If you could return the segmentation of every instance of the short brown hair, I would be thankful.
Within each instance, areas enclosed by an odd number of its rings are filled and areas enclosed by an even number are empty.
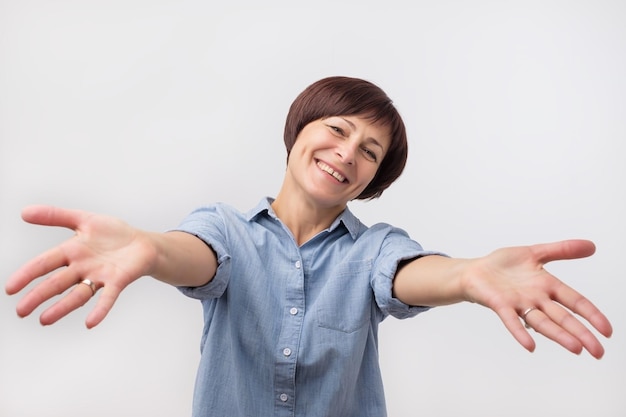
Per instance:
[[[408,153],[407,137],[404,122],[390,99],[382,89],[368,81],[356,78],[340,76],[335,76],[322,79],[310,85],[298,95],[292,104],[287,116],[284,132],[284,140],[288,157],[299,134],[308,123],[324,118],[334,116],[349,116],[356,115],[361,116],[388,127],[391,135],[390,146],[373,179],[356,199],[371,199],[376,198],[398,178],[405,167]]]

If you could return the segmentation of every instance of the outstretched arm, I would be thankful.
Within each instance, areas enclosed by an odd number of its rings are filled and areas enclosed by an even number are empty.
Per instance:
[[[474,259],[457,259],[438,256],[428,256],[416,259],[401,267],[395,277],[393,290],[395,297],[410,305],[436,306],[466,301],[474,302],[492,309],[519,343],[531,352],[535,349],[535,343],[520,319],[530,327],[574,353],[580,353],[584,347],[595,358],[602,358],[604,349],[596,337],[576,316],[582,317],[605,337],[610,337],[613,328],[603,313],[586,298],[545,270],[544,265],[551,261],[581,258],[593,255],[596,246],[588,240],[567,240],[559,242],[498,249],[486,256]]]
[[[149,275],[172,285],[189,286],[200,286],[211,280],[217,267],[215,255],[207,245],[196,237],[183,232],[153,233],[137,229],[116,218],[81,211],[45,206],[29,206],[22,211],[24,221],[35,224],[68,228],[76,232],[73,237],[27,262],[10,277],[5,286],[7,294],[12,295],[21,291],[30,283],[41,277],[48,276],[27,292],[17,305],[17,314],[23,317],[29,315],[40,305],[55,296],[64,294],[57,302],[41,313],[40,320],[43,325],[51,324],[83,305],[96,293],[87,285],[76,285],[86,279],[93,283],[95,290],[102,289],[96,304],[86,320],[88,329],[100,323],[109,312],[122,290],[140,277]]]

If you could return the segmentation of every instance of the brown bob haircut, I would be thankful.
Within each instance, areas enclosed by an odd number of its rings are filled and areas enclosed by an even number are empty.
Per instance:
[[[322,79],[310,85],[298,95],[290,107],[286,121],[284,133],[284,140],[288,157],[299,134],[308,123],[321,119],[334,116],[358,116],[366,118],[389,128],[391,139],[390,146],[373,179],[356,199],[364,200],[376,198],[398,178],[405,167],[408,153],[407,137],[404,122],[390,99],[382,89],[370,82],[361,79],[341,76],[335,76]]]

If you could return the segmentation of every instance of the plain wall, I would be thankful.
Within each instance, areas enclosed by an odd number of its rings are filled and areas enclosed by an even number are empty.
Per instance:
[[[143,229],[159,231],[175,226],[193,207],[222,200],[245,211],[279,189],[286,161],[281,132],[290,102],[310,83],[328,75],[360,76],[381,86],[395,102],[406,122],[410,139],[409,163],[401,178],[376,201],[350,205],[365,224],[385,221],[404,228],[425,247],[461,257],[481,256],[498,247],[575,238],[593,239],[598,249],[593,258],[550,264],[547,268],[587,296],[611,318],[616,334],[605,342],[606,356],[598,362],[585,352],[578,357],[538,335],[536,353],[527,353],[510,335],[492,311],[467,303],[436,309],[408,321],[386,320],[381,326],[380,354],[390,416],[515,416],[623,417],[626,413],[625,382],[626,356],[623,252],[625,248],[626,4],[621,1],[510,1],[316,2],[301,6],[291,2],[120,1],[0,1],[0,276],[3,280],[28,259],[72,235],[70,231],[27,225],[20,220],[20,208],[35,202],[113,214]],[[40,327],[37,315],[18,320],[14,310],[19,297],[0,296],[0,417],[189,416],[202,326],[200,303],[148,277],[128,287],[104,323],[89,331],[82,324],[94,301],[52,327]]]

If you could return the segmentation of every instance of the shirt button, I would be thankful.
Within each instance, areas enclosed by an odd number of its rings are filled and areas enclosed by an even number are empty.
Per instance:
[[[284,356],[290,356],[292,352],[290,348],[286,348],[282,350],[284,351],[283,352]]]
[[[284,393],[282,395],[281,393],[279,397],[282,402],[286,402],[288,399],[288,395]]]
[[[295,262],[295,267],[298,269],[302,268],[301,267],[301,261],[299,260]]]
[[[294,307],[292,307],[289,312],[290,312],[291,315],[296,315],[298,313],[298,309]]]

